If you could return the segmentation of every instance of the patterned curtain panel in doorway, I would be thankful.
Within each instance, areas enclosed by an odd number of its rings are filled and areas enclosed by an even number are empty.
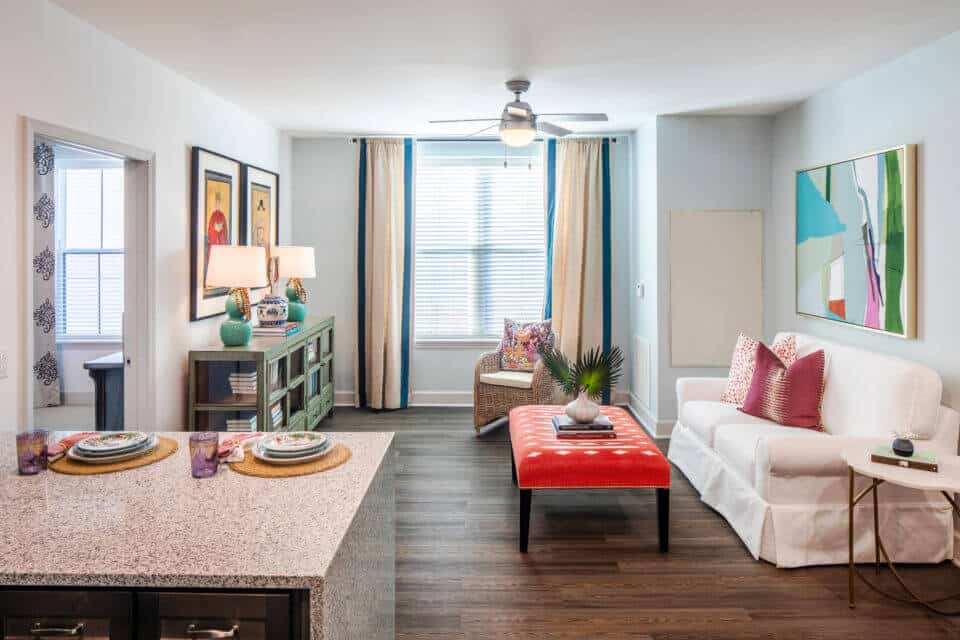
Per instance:
[[[34,407],[56,406],[61,404],[61,391],[56,340],[55,302],[55,278],[56,254],[54,217],[55,219],[55,153],[52,141],[39,136],[35,139],[33,163],[34,167],[33,244],[33,303],[34,337],[33,341]]]
[[[359,141],[358,168],[358,317],[355,404],[376,409],[406,408],[408,400],[411,273],[413,139],[363,139]]]

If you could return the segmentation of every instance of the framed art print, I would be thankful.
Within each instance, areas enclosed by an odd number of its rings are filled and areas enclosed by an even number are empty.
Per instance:
[[[916,337],[916,225],[916,145],[905,145],[839,162],[797,171],[796,176],[795,296],[797,313],[905,338]]]
[[[191,322],[225,313],[225,300],[228,289],[206,286],[206,276],[211,246],[217,244],[241,244],[240,207],[241,184],[240,175],[241,163],[228,157],[197,147],[192,147],[191,242]]]
[[[264,268],[266,272],[271,256],[271,247],[278,245],[279,233],[279,223],[278,198],[279,178],[277,174],[249,165],[243,165],[241,177],[242,190],[241,223],[243,230],[243,244],[265,247],[267,256]],[[251,304],[257,304],[267,292],[268,287],[250,290]]]

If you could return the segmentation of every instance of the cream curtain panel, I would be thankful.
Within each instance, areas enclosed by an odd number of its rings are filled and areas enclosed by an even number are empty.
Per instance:
[[[403,408],[407,406],[409,367],[410,265],[412,178],[412,141],[408,139],[360,139],[358,147],[358,317],[355,371],[355,405],[379,409]]]
[[[610,348],[611,328],[612,269],[610,232],[612,223],[609,138],[582,138],[557,141],[555,150],[556,198],[549,299],[554,329],[559,334],[561,351],[572,359],[595,347]]]

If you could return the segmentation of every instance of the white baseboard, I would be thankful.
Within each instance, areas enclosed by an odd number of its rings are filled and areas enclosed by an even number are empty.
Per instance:
[[[63,392],[61,395],[63,405],[80,406],[91,406],[95,404],[94,392]]]
[[[629,393],[629,406],[636,414],[646,429],[656,438],[670,438],[675,422],[671,420],[660,420],[642,403],[639,400],[635,394]]]
[[[410,392],[409,406],[460,407],[473,407],[473,391],[415,391]],[[354,406],[354,392],[350,390],[335,391],[335,406]],[[630,404],[630,393],[622,390],[615,390],[612,399],[614,405],[625,405]]]
[[[473,390],[469,391],[412,391],[409,400],[409,406],[435,406],[458,407],[473,407]]]

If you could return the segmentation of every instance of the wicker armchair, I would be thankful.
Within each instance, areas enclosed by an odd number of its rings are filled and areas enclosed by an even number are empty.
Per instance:
[[[475,429],[478,433],[482,427],[499,418],[506,417],[511,409],[519,406],[538,404],[550,404],[554,402],[555,384],[547,371],[541,362],[537,362],[531,375],[532,380],[528,388],[522,388],[482,382],[480,377],[486,374],[494,374],[500,371],[500,352],[489,352],[482,354],[475,368],[474,399],[474,419]]]

